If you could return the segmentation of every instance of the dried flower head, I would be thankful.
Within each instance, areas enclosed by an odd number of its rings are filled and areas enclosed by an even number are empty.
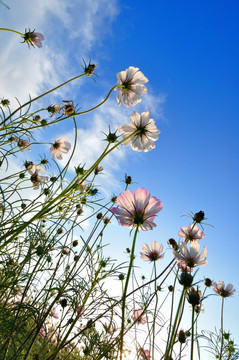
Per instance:
[[[64,105],[63,110],[63,115],[73,115],[75,113],[75,109],[74,104],[72,100],[64,100],[62,101],[66,103],[66,105]]]
[[[29,140],[19,139],[17,143],[18,147],[22,150],[26,150],[30,151],[32,150],[26,148],[30,145],[30,144]]]
[[[47,111],[51,114],[51,117],[56,114],[60,113],[61,109],[61,105],[57,104],[53,105],[47,107]]]

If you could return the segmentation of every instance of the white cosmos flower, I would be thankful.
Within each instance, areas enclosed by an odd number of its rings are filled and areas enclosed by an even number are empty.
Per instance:
[[[58,140],[57,138],[52,146],[51,145],[50,151],[52,154],[53,158],[55,158],[55,157],[60,160],[62,160],[62,153],[68,153],[71,147],[71,144],[69,143],[67,138],[58,138]]]
[[[122,71],[117,74],[118,82],[117,84],[123,86],[119,88],[118,87],[119,92],[117,96],[118,105],[120,105],[122,101],[127,108],[131,105],[135,105],[140,102],[141,102],[141,98],[142,94],[147,93],[147,89],[143,84],[147,82],[148,82],[148,80],[139,69],[132,66],[129,67],[129,68],[124,71]]]
[[[198,265],[199,266],[206,265],[208,261],[207,261],[206,257],[207,253],[207,249],[205,246],[203,250],[199,255],[200,250],[200,246],[199,241],[193,241],[191,242],[190,243],[190,248],[189,250],[186,242],[184,242],[180,243],[179,247],[179,251],[173,250],[173,253],[175,258],[177,262],[189,267],[189,268],[193,268],[193,267]]]
[[[155,142],[158,138],[159,133],[160,135],[160,130],[156,127],[154,119],[150,119],[150,110],[147,111],[140,114],[134,111],[130,117],[131,123],[119,126],[118,131],[123,132],[122,136],[124,140],[126,138],[136,131],[138,131],[138,133],[127,140],[123,143],[126,145],[130,144],[133,150],[138,151],[142,151],[146,152],[151,150],[155,148]]]
[[[233,290],[233,285],[229,283],[226,287],[224,281],[219,281],[218,283],[214,282],[213,283],[213,290],[218,294],[223,297],[228,297],[233,295],[236,290],[234,288]]]

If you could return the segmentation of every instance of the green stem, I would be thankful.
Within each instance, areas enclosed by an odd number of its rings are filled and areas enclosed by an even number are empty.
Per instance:
[[[154,359],[154,355],[155,339],[155,333],[156,319],[157,313],[158,299],[157,282],[157,276],[156,261],[154,261],[154,279],[155,277],[154,285],[155,297],[156,295],[155,307],[153,319],[153,331],[152,348],[152,359]]]
[[[223,347],[224,343],[223,332],[223,318],[224,302],[224,298],[222,297],[221,315],[221,338],[222,336],[221,341],[221,345],[219,359],[220,360],[222,359]]]
[[[55,87],[40,95],[33,99],[31,99],[27,102],[22,105],[10,114],[5,120],[6,121],[10,118],[21,109],[26,106],[39,99],[60,88],[61,87],[79,78],[84,76],[86,74],[84,73],[79,75],[78,75],[70,79]],[[73,114],[74,116],[76,115],[74,114]],[[0,29],[1,31],[1,27]]]
[[[123,87],[119,85],[115,85],[109,92],[105,99],[100,103],[94,107],[88,110],[82,112],[76,113],[75,112],[74,116],[79,115],[85,114],[90,112],[96,109],[105,103],[108,99],[113,90],[119,87]]]
[[[191,335],[191,355],[190,360],[193,360],[193,355],[194,339],[194,318],[195,310],[195,306],[192,306],[192,320]]]
[[[178,321],[181,310],[186,289],[184,286],[182,293],[181,294],[181,295],[178,306],[177,312],[176,314],[174,323],[173,328],[171,334],[170,341],[165,354],[165,360],[169,360],[170,356],[171,355],[174,343],[174,341],[176,334],[175,334],[178,323]]]
[[[1,31],[7,31],[15,33],[19,35],[24,36],[24,34],[15,30],[7,28],[0,28]]]
[[[132,247],[131,252],[130,261],[127,276],[126,280],[122,297],[122,318],[121,323],[120,342],[120,360],[124,359],[123,358],[123,346],[125,318],[125,311],[126,297],[128,285],[132,268],[134,260],[134,255],[136,240],[138,232],[138,228],[139,226],[137,225],[134,235]]]

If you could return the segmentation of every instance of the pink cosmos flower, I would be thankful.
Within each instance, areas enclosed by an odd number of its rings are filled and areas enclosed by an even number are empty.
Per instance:
[[[191,241],[203,239],[205,236],[205,234],[201,231],[197,225],[191,224],[188,226],[184,226],[179,230],[178,235],[185,238],[185,241]]]
[[[189,273],[193,271],[193,270],[194,269],[190,268],[184,264],[182,263],[177,263],[178,269],[184,272],[185,271]]]
[[[143,324],[147,323],[148,319],[149,318],[145,315],[142,315],[143,311],[142,309],[137,309],[139,310],[134,310],[134,314],[131,316],[132,320],[138,324]]]
[[[195,266],[201,266],[206,265],[208,261],[206,259],[207,252],[207,248],[205,246],[203,251],[199,254],[200,249],[200,245],[198,241],[192,241],[194,242],[190,242],[190,249],[188,249],[187,244],[188,243],[184,242],[180,243],[179,247],[179,251],[173,250],[173,253],[175,258],[177,262],[182,264],[190,268],[192,268]]]
[[[78,307],[77,305],[76,311],[79,313],[83,314],[84,310],[84,309],[80,304]]]
[[[39,48],[43,47],[42,46],[42,41],[45,40],[43,34],[33,31],[31,33],[30,29],[27,33],[26,31],[23,37],[24,39],[24,40],[28,45],[30,47],[29,45],[34,46],[32,47],[37,46]]]
[[[45,329],[43,328],[41,328],[38,334],[39,334],[41,338],[44,338],[46,334]]]
[[[58,312],[57,314],[56,308],[52,308],[51,312],[51,316],[55,318],[56,319],[60,318],[59,317]]]
[[[118,105],[120,105],[122,100],[126,107],[129,107],[131,105],[135,105],[140,102],[141,102],[141,95],[145,93],[147,93],[147,89],[143,84],[147,82],[148,82],[148,80],[139,69],[132,66],[129,67],[129,68],[124,71],[119,72],[117,75],[118,81],[118,85],[122,85],[122,87],[118,88],[119,92],[117,96]]]
[[[139,355],[140,355],[142,360],[149,360],[151,359],[150,352],[149,350],[146,350],[142,348],[139,350]]]
[[[222,297],[228,297],[233,295],[236,290],[234,288],[233,290],[233,285],[229,283],[225,288],[225,283],[223,281],[219,281],[218,284],[215,282],[213,282],[213,290]]]
[[[130,144],[133,150],[138,151],[142,151],[147,152],[155,148],[155,142],[158,138],[159,133],[160,135],[160,130],[156,127],[154,119],[150,119],[150,110],[147,111],[140,114],[134,111],[130,117],[131,124],[127,124],[119,126],[118,131],[123,133],[122,137],[125,139],[136,131],[138,131],[138,133],[130,138],[124,142],[124,146]]]
[[[55,157],[60,160],[62,160],[62,153],[68,153],[71,147],[71,144],[69,143],[67,138],[58,138],[58,140],[57,138],[52,146],[51,145],[50,151],[52,154],[53,158],[55,158]]]
[[[163,250],[163,246],[162,243],[159,249],[159,243],[156,241],[151,241],[151,250],[149,247],[146,243],[142,244],[142,249],[144,252],[145,253],[140,252],[140,258],[144,260],[153,261],[160,260],[158,259],[163,259],[164,255],[163,253],[162,255]]]
[[[155,218],[157,213],[163,208],[161,201],[155,197],[150,197],[150,192],[144,188],[138,188],[134,194],[129,190],[125,191],[117,197],[116,201],[119,207],[112,207],[111,210],[116,216],[121,225],[129,227],[133,229],[137,227],[141,230],[150,230],[157,225],[153,222]]]

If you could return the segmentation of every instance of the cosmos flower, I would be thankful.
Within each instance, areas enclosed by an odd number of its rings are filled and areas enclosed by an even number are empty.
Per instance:
[[[78,313],[83,314],[84,310],[84,308],[80,305],[78,305],[76,309],[76,310]]]
[[[30,141],[29,140],[19,139],[17,143],[18,147],[22,150],[26,150],[31,151],[30,149],[27,149],[30,144]]]
[[[10,103],[9,99],[5,99],[3,98],[0,103],[1,103],[2,106],[9,106],[10,104]]]
[[[129,68],[124,71],[122,71],[117,74],[118,82],[117,84],[123,86],[119,88],[116,89],[120,91],[119,92],[117,96],[118,105],[120,105],[122,100],[126,107],[129,107],[131,105],[135,105],[140,102],[141,102],[141,95],[145,93],[147,93],[147,89],[143,84],[147,82],[148,82],[148,80],[139,69],[132,66],[129,67]]]
[[[46,334],[45,329],[42,327],[39,332],[38,335],[42,338],[44,338]]]
[[[28,45],[30,48],[30,45],[34,47],[34,46],[38,46],[36,47],[41,48],[42,46],[42,41],[45,40],[43,34],[33,31],[31,33],[30,29],[27,33],[26,31],[23,37],[24,40]]]
[[[219,281],[218,283],[214,282],[213,283],[213,290],[222,297],[228,297],[233,295],[236,290],[234,288],[233,290],[233,285],[229,283],[226,287],[224,281]]]
[[[184,226],[178,231],[178,235],[181,237],[184,237],[186,242],[189,241],[199,240],[204,238],[205,236],[205,234],[201,231],[197,225],[191,224],[188,226]]]
[[[53,158],[55,158],[55,157],[60,160],[62,160],[62,153],[68,153],[71,147],[71,144],[69,143],[67,138],[58,138],[58,140],[57,138],[52,146],[51,145],[50,151],[52,154]]]
[[[148,319],[149,318],[145,315],[142,315],[143,311],[142,309],[136,309],[138,310],[134,310],[134,314],[131,316],[132,320],[136,322],[138,324],[143,324],[147,323]]]
[[[122,136],[124,140],[126,138],[137,131],[139,132],[124,142],[125,146],[126,145],[130,144],[133,150],[138,151],[142,151],[146,152],[151,150],[155,148],[155,142],[158,138],[159,133],[160,135],[160,130],[156,127],[154,119],[150,119],[150,110],[147,111],[140,114],[134,111],[130,117],[131,123],[119,126],[118,131],[123,132]]]
[[[149,360],[151,359],[150,352],[151,351],[142,348],[141,347],[139,351],[139,355],[141,358],[139,359],[144,360]]]
[[[24,165],[26,169],[31,175],[37,172],[38,174],[40,171],[45,172],[47,171],[42,167],[38,166],[31,161],[25,161]]]
[[[150,230],[157,225],[153,222],[155,218],[157,213],[161,210],[163,206],[160,200],[155,197],[151,197],[149,191],[144,188],[138,188],[134,194],[129,190],[125,191],[117,197],[116,202],[119,207],[112,207],[111,210],[116,216],[121,225],[129,227],[133,229],[138,226],[140,230]]]
[[[142,249],[144,252],[145,253],[140,252],[140,258],[144,260],[153,261],[160,260],[158,259],[163,259],[164,255],[163,253],[162,255],[163,250],[163,246],[162,243],[160,247],[159,248],[159,243],[156,241],[151,241],[151,250],[149,247],[146,243],[142,244]]]
[[[188,243],[184,242],[180,243],[179,247],[179,251],[173,250],[174,258],[175,256],[176,261],[190,268],[192,268],[195,266],[201,266],[206,265],[208,261],[206,259],[207,252],[207,248],[205,246],[203,251],[199,254],[200,249],[200,245],[198,241],[192,241],[194,242],[190,242],[190,249],[188,249],[187,244]]]
[[[55,115],[56,114],[60,113],[61,109],[61,105],[57,104],[53,105],[47,107],[47,111],[51,114],[51,117]]]
[[[43,176],[39,175],[37,171],[33,173],[32,174],[30,180],[32,181],[33,185],[33,189],[35,190],[39,189],[39,186],[44,184],[47,180],[48,182],[48,178],[47,176]]]
[[[185,272],[185,271],[189,273],[193,271],[193,270],[194,269],[190,268],[184,264],[179,262],[177,264],[179,270],[183,271],[181,272]]]
[[[60,318],[59,317],[58,313],[57,312],[56,308],[52,308],[51,312],[51,316],[55,318],[56,319]]]

